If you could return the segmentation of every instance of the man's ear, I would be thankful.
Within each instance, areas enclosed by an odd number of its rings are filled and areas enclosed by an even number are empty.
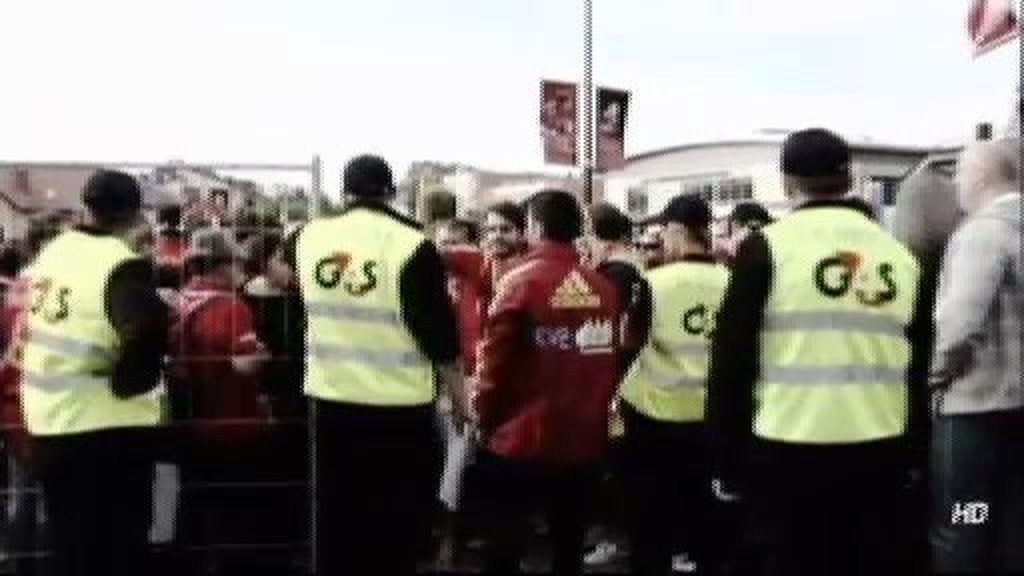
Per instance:
[[[794,198],[797,194],[797,186],[795,181],[792,177],[787,175],[783,175],[782,178],[783,195],[788,199]]]

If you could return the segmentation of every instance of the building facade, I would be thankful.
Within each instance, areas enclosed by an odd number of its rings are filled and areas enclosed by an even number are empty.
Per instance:
[[[779,166],[779,160],[784,133],[755,138],[697,143],[657,150],[630,157],[623,169],[603,175],[605,200],[619,207],[638,220],[659,212],[673,196],[682,193],[700,194],[712,204],[716,217],[724,216],[739,202],[752,200],[761,203],[774,213],[781,213],[787,209]],[[852,158],[853,194],[862,198],[873,205],[880,217],[885,217],[886,208],[894,204],[900,181],[936,149],[911,147],[855,141],[851,143]]]

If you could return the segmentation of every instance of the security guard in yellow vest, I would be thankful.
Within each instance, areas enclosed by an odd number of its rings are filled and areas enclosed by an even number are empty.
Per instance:
[[[439,469],[433,407],[438,383],[444,386],[460,418],[468,418],[468,396],[457,361],[459,353],[456,318],[449,302],[442,258],[417,225],[388,206],[395,193],[390,167],[380,158],[363,155],[352,160],[344,170],[344,192],[349,202],[340,215],[315,219],[296,232],[285,245],[285,263],[291,266],[302,298],[306,324],[305,393],[313,401],[315,422],[316,573],[322,576],[350,574],[413,574],[418,548],[429,535],[429,514],[436,494]]]
[[[758,559],[767,574],[856,574],[899,573],[903,535],[902,491],[910,462],[906,439],[922,423],[927,366],[928,312],[920,309],[918,264],[912,255],[853,201],[844,198],[851,188],[851,152],[844,140],[827,130],[813,129],[791,134],[783,146],[781,161],[785,194],[798,205],[790,215],[750,236],[739,247],[713,345],[709,405],[718,458],[716,492],[723,498],[743,496],[750,514]]]
[[[621,406],[626,432],[624,443],[627,481],[632,514],[631,536],[633,570],[640,574],[671,574],[673,553],[684,549],[702,572],[709,571],[714,561],[709,557],[708,524],[711,499],[704,422],[706,378],[715,319],[728,278],[728,271],[711,257],[711,209],[698,195],[680,195],[671,200],[656,221],[663,225],[662,241],[668,261],[647,273],[653,300],[652,323],[647,341],[620,388]]]
[[[33,441],[34,457],[46,502],[53,573],[59,575],[135,575],[148,573],[147,558],[154,464],[153,435],[161,419],[160,399],[156,389],[166,340],[167,314],[154,285],[152,267],[135,253],[129,243],[142,221],[140,215],[141,191],[135,179],[124,173],[100,170],[88,180],[82,196],[91,220],[88,225],[64,231],[45,245],[21,276],[29,287],[27,312],[18,331],[16,358],[22,370],[21,392],[26,425]]]

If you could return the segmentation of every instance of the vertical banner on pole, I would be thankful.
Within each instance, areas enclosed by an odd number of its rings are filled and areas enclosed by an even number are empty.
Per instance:
[[[625,165],[624,144],[625,132],[628,113],[629,94],[627,91],[605,88],[598,88],[597,95],[597,139],[596,144],[597,168],[602,171],[620,169]]]
[[[1020,23],[1011,0],[972,0],[967,23],[969,36],[974,48],[974,56],[978,57],[1014,39],[1020,34]]]
[[[577,165],[577,86],[573,83],[546,81],[541,82],[540,123],[543,142],[545,162],[550,164]]]

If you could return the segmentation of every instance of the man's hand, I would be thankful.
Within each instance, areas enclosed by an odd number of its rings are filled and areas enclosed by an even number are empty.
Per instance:
[[[728,503],[739,501],[742,498],[739,492],[726,485],[725,481],[719,478],[712,479],[712,491],[716,499],[721,502]]]
[[[231,361],[233,369],[238,373],[247,376],[259,373],[267,362],[272,359],[270,353],[262,343],[256,340],[255,344],[255,348],[252,352],[232,356]],[[243,337],[243,341],[247,342],[255,338],[254,334],[250,336]]]
[[[469,396],[469,391],[461,367],[458,363],[444,364],[437,367],[437,375],[451,402],[453,423],[458,434],[464,433],[466,426],[474,421],[474,417]]]

